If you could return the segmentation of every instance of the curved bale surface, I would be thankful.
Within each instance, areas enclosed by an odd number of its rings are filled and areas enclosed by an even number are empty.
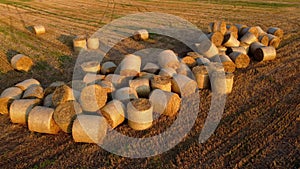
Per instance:
[[[31,87],[26,90],[25,91],[22,98],[25,99],[43,99],[44,95],[44,91],[43,87],[39,86],[33,86]]]
[[[29,88],[33,86],[40,85],[40,82],[38,80],[31,78],[32,79],[28,79],[16,84],[15,86],[18,87],[24,91]]]
[[[190,95],[196,92],[197,88],[197,83],[193,80],[186,76],[178,74],[179,75],[174,76],[171,82],[172,84],[172,91],[178,94],[182,97],[185,97]]]
[[[17,100],[13,101],[10,107],[9,113],[12,123],[25,124],[27,124],[28,120],[28,115],[30,111],[31,111],[33,107],[37,106],[40,102],[40,100],[38,99],[20,99],[22,100]]]
[[[7,115],[9,115],[9,109],[11,104],[14,100],[10,98],[0,98],[0,114]]]
[[[11,60],[11,64],[14,69],[19,71],[23,71],[27,72],[31,70],[31,69],[34,64],[31,58],[22,54],[18,54],[14,56],[13,56]]]
[[[1,93],[0,98],[8,98],[16,100],[14,99],[20,99],[23,93],[23,92],[20,88],[16,87],[10,87],[6,89]]]
[[[64,85],[57,87],[54,92],[52,98],[52,102],[55,107],[59,105],[60,104],[67,102],[67,101],[76,100],[72,89],[68,86],[67,85]]]
[[[122,102],[121,102],[117,100],[114,100],[108,103],[101,109],[100,114],[102,114],[105,118],[113,130],[115,128],[124,122],[125,118],[125,111],[126,111],[125,107]]]
[[[102,108],[106,103],[107,101],[107,90],[103,88],[99,85],[95,84],[96,85],[91,85],[84,88],[83,89],[81,92],[80,97],[80,103],[82,107],[83,110],[89,112],[95,112]]]
[[[158,75],[154,76],[150,81],[152,90],[153,89],[159,89],[165,91],[171,92],[171,78],[167,77],[168,76],[163,76]]]

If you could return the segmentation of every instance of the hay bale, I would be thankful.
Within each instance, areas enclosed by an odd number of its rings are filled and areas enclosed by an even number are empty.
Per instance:
[[[90,49],[95,50],[99,48],[99,39],[95,37],[91,38],[88,38],[87,41],[87,48]]]
[[[246,43],[240,43],[240,47],[243,47],[246,51],[248,54],[249,52],[250,45]]]
[[[61,81],[57,81],[52,83],[47,87],[45,88],[44,92],[44,96],[46,96],[53,93],[57,87],[61,86],[65,84],[66,83]]]
[[[245,48],[241,46],[237,47],[228,47],[226,53],[228,55],[233,52],[239,52],[245,54],[247,54],[247,52]]]
[[[0,114],[7,115],[9,115],[9,109],[11,104],[14,100],[10,98],[0,98]]]
[[[158,62],[161,68],[170,68],[177,69],[179,66],[179,61],[175,53],[171,50],[165,50],[161,52],[158,56]]]
[[[195,48],[196,46],[197,52],[198,52],[202,55],[208,58],[211,58],[217,55],[218,55],[218,49],[211,41],[207,39],[203,39],[203,37],[200,37],[200,41],[199,43],[195,43]]]
[[[54,109],[40,106],[35,106],[30,112],[28,116],[28,127],[30,131],[32,131],[42,133],[53,134],[57,134],[60,130],[59,126],[56,124],[53,118]]]
[[[137,78],[139,79],[131,80],[129,82],[129,87],[130,87],[136,90],[137,93],[139,98],[148,98],[151,90],[150,87],[149,83],[149,79],[143,78]]]
[[[250,59],[248,55],[238,52],[231,52],[233,53],[229,54],[229,56],[234,62],[236,66],[236,68],[244,68],[248,67],[248,66],[250,63]]]
[[[209,33],[207,36],[211,42],[217,46],[221,46],[224,39],[224,35],[220,32],[212,32],[213,33]]]
[[[16,100],[14,99],[20,99],[23,93],[23,92],[20,88],[16,87],[10,87],[6,89],[1,93],[0,98],[8,98]]]
[[[224,70],[225,72],[232,73],[235,71],[236,67],[236,66],[233,61],[232,61],[228,55],[220,55],[219,58],[222,64],[223,64]]]
[[[14,69],[19,71],[23,71],[27,72],[31,70],[31,69],[34,64],[31,58],[29,58],[29,57],[22,54],[16,54],[18,55],[13,56],[11,60],[11,64]]]
[[[114,92],[116,90],[114,86],[111,82],[107,81],[101,81],[99,84],[102,88],[106,90],[108,94],[110,94]]]
[[[115,74],[110,74],[106,76],[104,80],[105,81],[111,82],[115,87],[116,88],[121,88],[129,85],[129,81],[128,78],[127,78],[124,76],[119,75]]]
[[[224,37],[223,46],[228,47],[237,47],[241,44],[240,43],[234,36],[233,33],[230,32],[230,33],[225,34]]]
[[[190,68],[192,68],[196,66],[197,64],[196,60],[192,57],[190,56],[186,56],[181,59],[181,63],[187,64],[186,65]]]
[[[131,54],[127,54],[120,64],[120,75],[123,76],[127,77],[136,76],[140,73],[141,65],[141,57],[136,55]]]
[[[223,46],[219,46],[218,48],[219,54],[220,55],[226,54],[227,48]]]
[[[226,83],[226,79],[225,72],[221,70],[223,69],[221,69],[216,67],[210,71],[210,77],[211,89],[213,93],[220,94],[225,94],[227,89],[225,88],[227,88]]]
[[[172,85],[172,91],[178,94],[182,97],[185,97],[190,95],[196,92],[197,87],[197,83],[193,80],[186,76],[178,74],[179,75],[175,75],[171,81]]]
[[[107,123],[104,117],[92,115],[79,115],[74,122],[72,129],[72,136],[75,142],[89,143],[93,143],[98,144],[98,145],[102,143],[106,135],[107,131]]]
[[[226,88],[225,92],[226,94],[230,94],[232,92],[233,84],[234,77],[233,73],[227,73],[225,74],[226,82],[225,80],[226,84]]]
[[[253,42],[250,46],[249,54],[250,53],[252,55],[254,55],[256,50],[261,47],[265,46],[265,45],[259,42]]]
[[[87,82],[86,84],[83,80],[73,80],[67,83],[67,84],[71,89],[72,87],[73,93],[75,98],[77,99],[77,92],[81,92],[83,88],[85,88],[87,86]]]
[[[125,88],[121,88],[115,91],[114,95],[114,99],[118,100],[124,103],[125,104],[126,104],[132,100],[136,99],[138,98],[138,94],[137,94],[136,90],[132,89],[134,88],[127,87],[123,87]]]
[[[52,98],[52,102],[55,107],[59,105],[60,104],[67,102],[67,101],[76,100],[72,89],[68,86],[67,85],[64,85],[57,87],[54,92]]]
[[[176,70],[172,68],[168,67],[169,68],[164,68],[160,70],[159,75],[164,76],[172,77],[177,74]]]
[[[238,39],[238,31],[239,31],[236,25],[228,24],[226,26],[227,30],[227,34],[229,32],[231,32],[236,39]]]
[[[197,61],[197,65],[199,66],[204,65],[208,65],[210,62],[210,60],[206,58],[199,58],[195,61]]]
[[[115,71],[117,67],[115,63],[109,61],[104,63],[103,63],[101,67],[101,73],[104,75],[110,74],[115,72]]]
[[[15,86],[18,87],[24,91],[29,88],[33,86],[40,85],[40,82],[38,80],[31,78],[32,79],[28,79],[16,84]]]
[[[193,78],[193,75],[190,69],[186,64],[182,63],[181,63],[179,68],[177,69],[176,70],[177,74],[179,74],[187,76],[190,78]]]
[[[274,60],[276,57],[276,49],[272,46],[267,46],[265,47],[261,47],[255,50],[254,55],[255,60],[259,61],[263,61]]]
[[[224,21],[216,21],[218,22],[214,22],[209,24],[209,31],[212,32],[219,32],[223,35],[225,34],[227,30],[226,26],[226,22]]]
[[[99,72],[101,68],[100,63],[97,61],[88,61],[90,62],[85,62],[81,64],[81,67],[84,72],[89,73],[95,73],[95,74]]]
[[[105,76],[106,75],[101,75],[92,73],[88,73],[84,76],[83,81],[83,82],[87,84],[87,85],[96,83],[96,82],[104,80]]]
[[[128,124],[132,129],[137,130],[145,130],[151,127],[152,126],[153,116],[153,106],[149,100],[147,99],[141,98],[143,99],[137,99],[132,101],[127,104],[128,123]]]
[[[73,122],[75,119],[77,115],[82,113],[82,109],[79,103],[75,101],[69,101],[62,103],[56,107],[54,112],[53,114],[53,118],[55,122],[60,128],[60,129],[66,133],[70,133],[72,132],[72,128]]]
[[[19,100],[14,100],[11,105],[10,108],[9,112],[10,118],[13,124],[14,123],[23,124],[27,124],[28,120],[28,115],[30,111],[31,111],[33,107],[37,106],[40,102],[40,100],[38,99],[21,99]]]
[[[255,26],[257,30],[258,34],[258,36],[264,35],[268,34],[259,26]]]
[[[241,38],[240,41],[242,42],[250,45],[251,43],[256,42],[258,41],[257,37],[252,33],[250,32],[245,33]]]
[[[101,109],[101,113],[113,130],[115,128],[124,122],[125,118],[125,107],[122,102],[121,102],[117,100],[114,100],[108,103]]]
[[[206,66],[202,65],[203,66],[198,66],[194,67],[192,71],[193,71],[197,84],[198,88],[201,89],[205,89],[209,88],[210,84],[208,72]]]
[[[282,38],[283,38],[284,33],[282,29],[275,27],[270,27],[269,29],[268,27],[267,33],[270,34],[274,35],[281,39]]]
[[[25,91],[22,98],[25,99],[43,99],[44,95],[44,92],[43,87],[39,86],[33,86],[31,87],[26,90]]]
[[[266,46],[268,46],[269,42],[269,38],[265,33],[264,35],[260,35],[258,38],[259,42]]]
[[[140,29],[142,30],[138,30],[134,32],[133,38],[138,41],[143,40],[147,40],[149,38],[149,34],[147,30],[145,29]]]
[[[87,49],[87,44],[86,37],[84,36],[78,36],[74,38],[73,41],[73,47],[75,52],[77,52],[81,50],[82,49]]]
[[[83,110],[89,112],[95,112],[102,108],[106,103],[107,99],[107,90],[102,88],[100,85],[99,85],[96,84],[85,87],[82,91],[80,97],[80,103],[82,107]]]
[[[36,35],[40,35],[45,33],[46,31],[45,27],[41,25],[36,25],[34,26],[33,27],[34,32]]]
[[[273,46],[276,50],[279,46],[281,41],[279,37],[278,39],[278,37],[271,34],[267,34],[267,35],[269,39],[269,46]]]
[[[157,113],[158,113],[171,117],[175,116],[179,110],[181,105],[181,100],[178,94],[170,92],[157,89],[156,89],[152,91],[150,95],[150,100],[153,106],[153,111]]]
[[[240,33],[240,37],[241,37],[248,33],[251,33],[257,38],[259,34],[258,35],[258,31],[256,27],[244,27],[246,28],[242,28]]]
[[[142,71],[145,72],[154,74],[158,73],[159,69],[160,69],[158,65],[150,62],[149,63],[145,63],[147,64],[143,67]]]
[[[48,107],[54,107],[52,100],[53,94],[52,92],[52,94],[48,94],[44,99],[43,102],[43,106]]]
[[[159,89],[165,91],[171,92],[171,78],[167,76],[162,76],[159,75],[155,76],[150,80],[151,84],[151,88],[154,89]]]
[[[234,24],[238,29],[238,31],[239,35],[240,35],[243,29],[248,27],[246,26],[248,25],[238,24]]]

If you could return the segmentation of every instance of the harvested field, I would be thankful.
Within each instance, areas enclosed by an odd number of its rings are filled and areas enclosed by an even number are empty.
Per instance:
[[[220,124],[212,136],[203,144],[198,143],[198,138],[210,107],[211,95],[209,89],[199,90],[200,104],[200,110],[195,124],[190,132],[177,146],[162,154],[153,157],[134,159],[118,156],[108,152],[94,144],[74,143],[72,135],[62,132],[57,135],[50,135],[30,132],[26,126],[11,123],[8,115],[0,115],[0,168],[248,168],[300,168],[300,43],[300,4],[297,0],[267,1],[250,0],[232,1],[225,0],[217,1],[171,0],[167,1],[149,0],[106,0],[91,1],[77,0],[72,1],[54,0],[33,1],[29,0],[0,0],[0,93],[15,84],[29,78],[34,78],[40,81],[44,88],[55,81],[71,82],[77,55],[73,52],[72,39],[77,35],[91,35],[101,27],[120,17],[140,12],[160,12],[172,14],[183,18],[194,24],[204,31],[208,30],[207,26],[211,22],[223,20],[228,23],[237,23],[252,26],[259,26],[263,29],[276,26],[284,30],[284,35],[281,43],[277,50],[277,56],[275,60],[263,62],[257,62],[252,60],[247,68],[236,70],[234,80],[233,91],[227,97],[224,113]],[[130,38],[126,39],[105,57],[104,61],[120,61],[119,54],[126,54],[150,47],[172,49],[182,57],[189,50],[174,39],[162,36],[150,36],[154,43],[144,42],[137,42]],[[162,132],[172,124],[177,117],[170,118],[164,115],[152,122],[154,126],[144,131],[134,131],[125,123],[115,129],[128,136],[137,137],[148,137],[156,135]],[[14,71],[10,64],[10,59],[19,52],[31,58],[35,64],[29,73]],[[46,29],[46,33],[42,35],[35,35],[29,30],[32,25],[43,25]]]

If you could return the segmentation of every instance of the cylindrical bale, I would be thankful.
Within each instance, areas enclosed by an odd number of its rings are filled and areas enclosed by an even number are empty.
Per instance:
[[[234,62],[236,66],[236,68],[244,68],[248,67],[249,63],[250,63],[250,59],[249,56],[239,52],[232,52],[229,56]]]
[[[56,107],[53,116],[53,118],[56,123],[60,128],[60,129],[66,133],[71,133],[72,131],[72,125],[77,115],[82,113],[82,109],[79,103],[75,101],[68,101],[64,103],[63,103]]]
[[[129,82],[128,78],[127,78],[124,76],[119,75],[115,74],[110,74],[106,76],[104,80],[112,83],[115,87],[115,88],[119,89],[117,88],[121,88],[129,85]]]
[[[180,63],[175,53],[171,50],[165,50],[161,52],[158,56],[158,62],[161,68],[170,68],[177,69],[179,67],[179,63]]]
[[[202,40],[201,41],[201,42],[195,44],[195,46],[197,50],[197,52],[198,52],[208,58],[211,58],[217,55],[218,55],[219,52],[217,47],[208,39],[204,39]],[[204,37],[200,37],[200,39],[202,38]]]
[[[40,100],[38,99],[22,99],[18,100],[14,100],[11,105],[10,107],[10,111],[9,112],[10,118],[13,124],[14,123],[23,124],[27,124],[28,120],[28,115],[32,108],[36,106],[40,103]]]
[[[258,31],[256,27],[245,27],[247,28],[243,28],[240,33],[240,35],[241,37],[250,32],[251,33],[257,38],[259,34],[258,35]]]
[[[67,83],[67,85],[73,89],[74,96],[77,100],[76,94],[77,94],[75,91],[81,92],[83,88],[84,88],[88,85],[82,80],[73,80]]]
[[[201,58],[205,57],[197,52],[188,52],[187,55],[188,56],[192,57],[194,59]]]
[[[91,38],[88,38],[87,41],[87,48],[90,49],[95,50],[99,48],[99,39],[95,37]]]
[[[172,117],[176,115],[180,108],[181,104],[181,99],[178,94],[171,92],[165,91],[158,89],[156,89],[152,91],[150,95],[150,100],[153,106],[153,111],[160,114],[166,115],[170,117]]]
[[[1,93],[0,99],[1,98],[5,98],[16,99],[20,99],[23,93],[22,89],[21,89],[17,87],[10,87],[6,89]]]
[[[108,95],[112,93],[116,90],[114,86],[111,82],[103,80],[104,81],[102,81],[98,84],[104,89],[107,91]]]
[[[149,100],[147,99],[142,99],[144,98],[140,99],[136,99],[132,101],[127,104],[128,123],[128,124],[132,129],[137,130],[145,130],[151,127],[152,126],[153,116],[153,106]]]
[[[260,26],[255,26],[257,30],[259,36],[267,34]]]
[[[198,88],[201,89],[206,89],[210,87],[210,84],[208,72],[206,68],[206,66],[202,65],[203,66],[198,66],[194,67],[192,71],[193,71],[197,84]]]
[[[240,44],[240,42],[234,37],[232,33],[228,33],[224,35],[224,37],[223,46],[228,47],[238,47]]]
[[[46,96],[53,93],[57,87],[61,86],[65,84],[66,83],[61,81],[57,81],[52,83],[47,87],[46,87],[44,91],[44,95]]]
[[[25,91],[22,98],[25,99],[43,99],[44,95],[44,92],[43,87],[39,86],[33,86],[31,87],[26,90]]]
[[[165,91],[171,92],[171,78],[170,78],[166,76],[162,76],[158,75],[159,76],[154,76],[153,79],[150,80],[151,84],[151,88],[154,89],[159,89]]]
[[[246,51],[248,54],[249,52],[250,45],[246,43],[242,43],[244,42],[240,43],[240,47],[243,47]]]
[[[239,31],[236,25],[231,25],[227,24],[226,26],[227,30],[227,32],[231,32],[236,39],[238,39],[238,31]]]
[[[53,94],[49,94],[44,98],[43,102],[43,106],[48,107],[54,107],[52,100]]]
[[[84,88],[81,93],[80,96],[80,103],[82,107],[83,110],[89,112],[95,112],[102,108],[106,103],[107,101],[107,90],[102,88],[100,85],[94,84],[96,85],[91,85]]]
[[[181,63],[187,64],[186,65],[190,68],[192,68],[197,65],[197,63],[195,59],[193,57],[189,56],[186,56],[181,59]]]
[[[7,115],[9,114],[9,110],[10,106],[13,101],[13,99],[9,98],[0,98],[0,114]]]
[[[223,46],[220,46],[219,48],[218,46],[219,54],[220,55],[226,54],[227,48]]]
[[[117,67],[116,64],[110,61],[103,63],[101,67],[101,74],[105,75],[109,74],[114,73]]]
[[[136,90],[132,89],[134,88],[127,87],[123,87],[125,88],[121,88],[115,91],[114,95],[114,99],[118,100],[124,103],[125,104],[126,104],[132,100],[136,99],[138,98],[138,94],[137,94]]]
[[[266,46],[268,46],[269,42],[269,38],[266,34],[264,35],[260,35],[258,38],[259,42]]]
[[[73,40],[73,45],[74,51],[77,51],[75,52],[82,50],[80,49],[85,49],[87,48],[87,44],[86,37],[84,36],[78,36],[74,39]]]
[[[139,74],[139,78],[145,78],[150,80],[151,79],[156,75],[151,73],[145,72],[140,72]]]
[[[67,101],[76,100],[72,89],[68,86],[67,85],[64,85],[57,87],[54,92],[52,98],[52,102],[55,107],[59,105],[60,104],[67,102]]]
[[[98,73],[100,71],[101,67],[99,62],[97,61],[88,61],[90,62],[85,62],[81,64],[81,67],[84,72],[89,73]]]
[[[245,28],[247,28],[247,25],[239,24],[234,24],[238,29],[239,35],[240,35],[242,30]]]
[[[253,42],[252,44],[251,42],[249,53],[253,56],[254,55],[256,50],[261,47],[265,46],[265,45],[259,42]]]
[[[46,31],[45,27],[41,25],[37,25],[33,26],[34,33],[37,35],[44,34]]]
[[[168,67],[169,68],[164,68],[160,70],[159,75],[164,76],[172,77],[177,74],[176,70],[172,68]]]
[[[267,33],[270,34],[277,36],[278,38],[282,38],[284,34],[283,30],[279,28],[275,27],[270,27],[269,29],[268,27]]]
[[[210,60],[206,58],[199,58],[195,61],[197,61],[197,65],[199,66],[204,65],[206,65],[210,63]]]
[[[79,115],[74,122],[72,129],[72,136],[75,142],[89,143],[102,144],[107,132],[107,126],[108,126],[105,118],[100,116],[90,115]]]
[[[267,46],[265,47],[261,47],[256,50],[255,50],[254,54],[254,58],[258,61],[262,61],[273,60],[276,58],[276,49],[272,46]]]
[[[84,76],[83,81],[84,83],[88,84],[92,84],[98,81],[104,80],[105,76],[106,75],[101,75],[92,73],[88,73]]]
[[[29,88],[33,86],[40,85],[40,82],[38,80],[31,78],[32,79],[28,79],[21,82],[15,85],[17,87],[18,87],[24,91]]]
[[[140,29],[142,30],[138,30],[134,32],[133,38],[138,41],[143,40],[147,40],[149,38],[149,34],[147,30],[145,29]]]
[[[225,34],[227,30],[226,26],[226,22],[222,21],[215,21],[217,22],[210,23],[209,28],[210,31],[213,32],[219,32],[223,34],[223,35]]]
[[[120,75],[123,76],[129,77],[130,76],[137,76],[139,73],[141,69],[141,57],[136,55],[131,54],[127,54],[120,64]]]
[[[278,39],[278,37],[271,34],[267,34],[267,35],[269,39],[269,46],[273,46],[275,49],[279,47],[281,41],[279,37]]]
[[[190,78],[193,78],[193,75],[191,70],[186,64],[182,63],[181,63],[179,68],[177,69],[176,70],[177,74],[179,74],[187,76]]]
[[[233,85],[234,77],[233,73],[227,73],[225,74],[226,82],[226,89],[225,93],[228,94],[232,92]]]
[[[101,112],[102,116],[106,119],[108,123],[111,127],[113,129],[115,128],[124,122],[125,118],[125,107],[122,102],[121,102],[117,100],[113,100],[105,105],[101,110]]]
[[[148,98],[151,90],[150,88],[149,79],[143,78],[138,78],[140,79],[130,80],[129,83],[129,87],[130,87],[136,90],[137,93],[139,98]]]
[[[258,41],[257,37],[252,33],[250,32],[245,33],[241,38],[240,41],[244,43],[246,43],[250,45],[251,43],[256,42]]]
[[[239,52],[245,54],[247,54],[247,52],[245,48],[240,46],[238,47],[228,47],[226,53],[228,55],[233,52]]]
[[[207,35],[208,37],[211,41],[211,42],[217,46],[221,46],[224,39],[224,35],[220,32],[213,32],[211,33],[210,33]]]
[[[227,87],[226,84],[226,79],[225,72],[220,70],[214,70],[210,72],[210,77],[211,89],[213,93],[220,94],[226,94]]]
[[[25,55],[21,54],[16,54],[18,55],[13,56],[11,60],[11,64],[14,69],[19,71],[23,71],[27,72],[31,70],[31,69],[34,64],[31,58]]]
[[[28,127],[30,131],[32,131],[42,133],[53,134],[57,134],[60,130],[59,126],[56,124],[53,118],[54,110],[53,108],[44,107],[40,106],[35,106],[30,112],[28,116]]]
[[[171,82],[172,82],[172,91],[178,94],[182,97],[188,96],[195,93],[197,88],[197,83],[193,80],[186,76],[178,74],[174,76]]]
[[[226,72],[227,72],[231,73],[235,71],[236,67],[236,66],[233,61],[232,61],[228,55],[220,55],[219,57],[222,64],[223,64],[224,70]]]
[[[159,69],[160,69],[158,65],[154,63],[148,62],[150,63],[145,63],[147,64],[143,67],[142,71],[145,72],[154,74],[158,73]]]

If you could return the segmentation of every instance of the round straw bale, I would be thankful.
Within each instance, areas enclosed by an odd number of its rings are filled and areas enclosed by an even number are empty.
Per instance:
[[[150,95],[150,100],[153,106],[153,111],[157,113],[166,115],[170,117],[172,117],[176,115],[180,108],[181,104],[181,99],[178,94],[170,92],[157,89],[156,89],[152,91]]]
[[[60,130],[59,126],[56,124],[53,118],[54,109],[52,108],[45,107],[39,106],[35,106],[30,112],[28,116],[28,127],[30,131],[32,131],[42,133],[53,134],[57,134]]]
[[[213,93],[221,94],[225,94],[226,92],[226,87],[227,89],[226,83],[226,79],[224,71],[215,70],[210,73],[210,77],[211,89]]]
[[[13,124],[14,123],[23,124],[27,124],[28,120],[28,115],[32,108],[36,106],[40,103],[40,100],[38,99],[22,99],[18,100],[14,100],[11,105],[10,107],[10,111],[9,112],[10,118]]]
[[[33,86],[31,87],[26,90],[25,91],[22,98],[25,99],[43,99],[44,95],[44,92],[43,87],[39,86]]]
[[[233,80],[234,76],[233,73],[227,73],[225,74],[226,82],[226,89],[225,93],[228,94],[232,92],[233,84]]]
[[[84,72],[89,73],[98,73],[100,70],[101,69],[100,64],[98,61],[88,61],[90,62],[85,62],[81,64],[81,67]]]
[[[108,103],[101,109],[101,113],[105,118],[112,129],[116,128],[117,126],[124,122],[125,118],[125,107],[122,102],[121,102],[117,100],[114,100]]]
[[[221,32],[217,31],[219,32],[214,32],[210,33],[207,35],[208,37],[211,41],[211,42],[217,46],[221,46],[224,39],[224,36]]]
[[[255,50],[254,54],[254,58],[258,61],[262,61],[273,60],[276,58],[276,49],[272,46],[269,46],[265,47],[261,47],[256,50]]]
[[[130,54],[129,54],[125,56],[125,57],[122,61],[120,65],[120,75],[123,76],[129,77],[130,76],[137,76],[139,74],[141,67],[141,57],[136,55]]]
[[[265,35],[261,35],[258,37],[259,43],[260,41],[263,45],[268,46],[269,42],[269,38],[266,34]]]
[[[257,30],[259,36],[267,34],[260,26],[255,26]]]
[[[56,107],[53,116],[53,118],[56,123],[61,129],[63,131],[67,133],[71,133],[72,131],[72,125],[77,115],[82,113],[82,109],[79,103],[75,101],[68,101],[61,104]]]
[[[243,47],[246,51],[247,53],[245,54],[249,53],[249,51],[250,45],[246,43],[242,43],[244,42],[240,43],[240,47]]]
[[[236,66],[233,61],[232,61],[228,55],[220,55],[219,57],[221,61],[222,65],[223,63],[224,71],[227,72],[231,73],[235,71],[236,67]]]
[[[99,48],[99,39],[95,37],[91,38],[88,38],[87,41],[87,48],[90,49],[95,50]]]
[[[76,91],[80,91],[78,92],[83,91],[81,90],[87,86],[87,82],[86,84],[83,80],[73,80],[67,83],[67,85],[73,89],[74,95],[75,97],[75,94],[74,90]]]
[[[123,87],[125,88],[121,88],[115,91],[114,95],[114,99],[118,100],[124,103],[125,104],[126,104],[130,101],[134,99],[137,99],[138,98],[138,94],[137,94],[136,90],[132,89],[134,88],[127,87]]]
[[[14,56],[13,56],[11,60],[11,64],[14,69],[19,71],[23,71],[27,72],[30,71],[30,70],[34,64],[31,58],[29,58],[29,57],[22,54],[18,54]]]
[[[160,66],[160,67],[165,68],[170,68],[177,69],[179,66],[179,61],[175,53],[171,50],[165,50],[161,52],[158,56],[158,62]]]
[[[9,110],[10,106],[13,101],[13,99],[9,98],[0,98],[0,114],[7,115],[9,114]]]
[[[73,46],[75,51],[80,51],[82,49],[86,49],[87,47],[86,48],[87,44],[86,37],[84,36],[77,36],[77,37],[73,39]]]
[[[167,76],[163,76],[157,75],[158,76],[154,76],[152,80],[151,78],[151,88],[154,89],[159,89],[165,91],[171,92],[171,78]]]
[[[223,46],[219,46],[218,48],[219,54],[220,55],[226,54],[227,48]]]
[[[107,132],[107,126],[108,126],[105,118],[100,116],[90,115],[79,115],[74,122],[72,129],[72,136],[75,142],[89,143],[102,144]]]
[[[57,87],[54,92],[52,98],[52,102],[55,107],[58,106],[58,105],[71,100],[76,100],[72,89],[66,85],[62,85],[62,86]]]
[[[204,65],[206,65],[210,63],[210,60],[206,58],[199,58],[195,61],[197,61],[197,65],[199,66]]]
[[[247,25],[239,24],[234,24],[238,29],[239,34],[241,34],[241,31],[244,29],[242,28],[247,28]]]
[[[61,81],[57,81],[52,83],[44,90],[44,95],[46,96],[54,92],[56,88],[65,84],[65,83]]]
[[[6,89],[1,93],[1,94],[0,98],[5,98],[16,99],[20,99],[23,93],[23,92],[20,88],[16,87],[10,87]]]
[[[188,96],[196,92],[197,87],[197,83],[193,80],[186,76],[178,74],[174,76],[171,82],[172,84],[172,91],[178,94],[182,97]]]
[[[236,66],[236,68],[244,68],[248,67],[249,63],[250,63],[250,59],[249,56],[239,52],[232,52],[229,56],[234,62]]]
[[[48,107],[54,107],[52,100],[53,94],[52,92],[52,94],[48,94],[44,99],[43,102],[43,106]]]
[[[105,81],[111,82],[115,87],[115,88],[119,88],[124,87],[129,85],[129,81],[128,78],[124,77],[126,76],[122,76],[115,74],[110,74],[106,76],[104,80]]]
[[[110,61],[103,63],[101,67],[101,73],[104,75],[114,73],[117,67],[116,64]]]
[[[140,29],[142,30],[138,30],[134,32],[133,38],[138,41],[141,40],[147,40],[149,38],[149,34],[147,30],[145,29]]]
[[[250,32],[251,33],[257,38],[259,34],[258,35],[258,31],[256,27],[245,27],[244,29],[243,27],[240,33],[240,35],[241,37]]]
[[[37,25],[33,26],[34,33],[37,35],[44,34],[46,31],[45,27],[41,25]]]
[[[226,24],[227,32],[231,32],[236,39],[238,39],[238,28],[234,25],[227,25]]]
[[[188,56],[192,57],[194,59],[201,58],[205,57],[197,52],[188,52],[187,55]]]
[[[279,47],[281,41],[279,37],[278,39],[278,37],[271,34],[267,34],[267,35],[269,39],[269,46],[273,46],[275,49]]]
[[[107,90],[102,88],[100,85],[94,84],[96,85],[91,85],[84,88],[81,93],[80,98],[80,103],[82,107],[83,110],[89,112],[95,112],[102,108],[106,103],[107,99]]]
[[[250,52],[248,52],[252,55],[254,55],[256,50],[261,47],[265,46],[265,45],[259,42],[253,42],[252,44],[251,42],[250,48]]]
[[[176,70],[177,74],[179,74],[187,76],[190,78],[193,78],[193,75],[191,70],[186,64],[182,63],[181,63],[179,68],[177,69]]]
[[[228,55],[233,52],[239,52],[245,54],[247,54],[247,52],[245,48],[241,46],[237,47],[228,47],[226,53]]]
[[[251,43],[256,42],[258,41],[257,37],[252,33],[250,32],[245,33],[241,38],[240,41],[244,43],[246,43],[250,45]]]
[[[140,79],[130,80],[129,83],[129,87],[130,87],[136,90],[136,91],[138,95],[138,97],[143,98],[148,98],[151,90],[150,87],[149,83],[149,79],[143,78],[138,78]]]
[[[145,72],[154,74],[158,73],[159,69],[160,69],[158,65],[150,62],[148,63],[143,67],[142,71]]]
[[[35,79],[31,78],[32,79],[28,79],[21,82],[15,85],[17,87],[18,87],[24,91],[25,90],[33,86],[40,85],[40,82]]]
[[[104,81],[104,80],[99,83],[99,84],[102,88],[106,90],[108,94],[110,94],[114,92],[116,90],[114,86],[111,82],[107,81]]]
[[[267,33],[270,34],[277,36],[278,38],[282,38],[284,34],[283,30],[279,28],[275,27],[270,27],[269,29],[268,27]]]
[[[240,42],[235,38],[231,32],[224,35],[224,37],[223,46],[228,47],[238,47],[240,44]]]
[[[164,68],[160,70],[159,75],[164,76],[172,77],[177,74],[176,70],[172,68],[168,67],[169,68]]]
[[[137,130],[145,130],[151,127],[152,126],[153,116],[153,106],[149,100],[147,99],[142,98],[140,99],[136,99],[132,101],[127,104],[128,123],[128,124],[132,129]]]
[[[206,66],[202,65],[203,66],[198,66],[194,67],[192,71],[193,71],[197,84],[198,88],[201,89],[205,89],[209,88],[210,84],[208,72]]]
[[[84,76],[83,81],[83,82],[89,85],[90,84],[92,84],[98,81],[104,80],[105,76],[106,75],[101,75],[92,73],[88,73]]]
[[[208,58],[211,58],[217,55],[218,55],[219,52],[217,47],[209,40],[207,39],[208,40],[203,40],[199,43],[196,43],[195,46],[198,52]]]
[[[181,59],[181,63],[187,64],[186,65],[190,68],[192,68],[197,65],[197,63],[195,59],[193,57],[189,56],[186,56]]]
[[[222,21],[218,21],[216,22],[210,23],[209,27],[210,26],[209,30],[212,32],[219,32],[223,35],[225,34],[227,30],[226,26],[226,22]]]

